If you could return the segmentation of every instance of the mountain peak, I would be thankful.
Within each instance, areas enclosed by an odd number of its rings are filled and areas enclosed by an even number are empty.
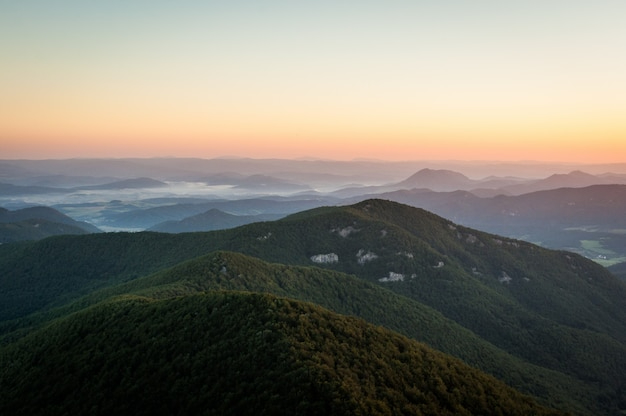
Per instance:
[[[405,188],[426,188],[438,191],[447,191],[465,189],[473,184],[474,182],[466,176],[458,172],[442,169],[436,169],[424,168],[414,174],[405,180],[397,184]]]
[[[594,175],[590,174],[580,170],[575,170],[565,174],[555,174],[550,176],[549,178],[568,178],[566,177],[579,179],[584,178],[584,179],[591,178],[596,179],[598,178]]]

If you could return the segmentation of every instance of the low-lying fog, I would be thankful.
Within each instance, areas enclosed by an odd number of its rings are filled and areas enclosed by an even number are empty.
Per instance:
[[[167,182],[167,187],[151,188],[104,190],[82,190],[65,193],[49,193],[12,196],[0,195],[0,206],[9,209],[17,209],[36,205],[56,206],[84,204],[105,203],[113,201],[133,202],[159,199],[178,198],[211,200],[212,199],[239,199],[267,195],[269,192],[259,192],[230,185],[209,185],[198,182],[178,182]],[[290,196],[295,192],[286,192],[272,189],[271,194],[277,196]]]

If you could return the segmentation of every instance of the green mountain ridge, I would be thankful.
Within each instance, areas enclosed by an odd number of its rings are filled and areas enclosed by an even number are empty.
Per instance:
[[[487,342],[430,307],[390,291],[385,288],[342,273],[325,271],[317,268],[271,264],[237,253],[219,252],[189,261],[148,277],[135,280],[103,292],[111,294],[133,293],[144,296],[173,297],[204,290],[243,290],[253,292],[264,292],[315,303],[340,314],[357,316],[377,325],[381,325],[417,340],[446,353],[462,359],[467,363],[499,378],[523,392],[536,395],[543,401],[572,406],[574,394],[582,395],[585,387],[572,377],[534,365],[513,356]],[[533,383],[528,383],[528,377],[533,378]],[[600,389],[593,394],[602,394]]]
[[[3,371],[0,377],[0,412],[13,415],[100,414],[166,415],[173,414],[282,414],[375,415],[414,414],[555,415],[559,412],[543,408],[500,382],[421,344],[361,320],[334,314],[314,305],[268,295],[230,292],[215,292],[163,300],[129,296],[113,299],[66,318],[21,340],[2,353]]]
[[[166,221],[149,228],[148,231],[165,232],[172,233],[221,230],[261,221],[266,221],[275,220],[284,217],[284,215],[278,214],[237,215],[232,214],[213,208],[203,213],[188,217],[178,221]]]
[[[55,222],[44,219],[28,219],[20,221],[8,223],[0,223],[0,244],[18,241],[38,240],[55,235],[77,235],[86,234],[92,232],[78,226]]]
[[[4,208],[0,207],[0,243],[4,243],[28,240],[37,240],[56,235],[76,234],[74,235],[102,232],[98,228],[88,223],[74,220],[68,216],[52,208],[43,206],[35,206],[11,211]]]

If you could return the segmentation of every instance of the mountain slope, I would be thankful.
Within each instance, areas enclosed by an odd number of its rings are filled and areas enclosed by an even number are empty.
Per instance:
[[[476,182],[470,179],[461,173],[448,170],[439,170],[426,168],[419,171],[410,177],[396,185],[398,188],[409,189],[420,188],[425,189],[429,189],[437,191],[452,191],[471,188],[472,186],[476,186]]]
[[[80,227],[38,219],[31,219],[17,222],[5,223],[0,223],[0,243],[4,243],[29,240],[39,240],[50,236],[59,235],[76,235],[85,234],[89,233]]]
[[[27,186],[15,185],[7,183],[0,183],[0,193],[3,195],[8,195],[13,196],[33,194],[61,193],[67,192],[62,188],[56,188],[41,186]]]
[[[622,262],[614,265],[608,268],[608,270],[612,272],[613,274],[621,279],[626,281],[626,262]]]
[[[135,178],[122,180],[98,185],[82,186],[72,189],[73,191],[78,190],[112,190],[135,189],[167,187],[169,185],[164,182],[150,178],[144,177],[139,178]]]
[[[216,292],[207,294],[158,301],[139,297],[118,298],[69,317],[42,330],[1,351],[5,367],[0,382],[3,393],[0,410],[4,414],[20,415],[91,414],[358,414],[559,414],[543,408],[496,380],[427,347],[361,320],[337,315],[313,305],[266,295]]]
[[[421,210],[387,201],[371,200],[348,207],[314,210],[288,217],[277,223],[287,225],[290,221],[300,235],[300,245],[285,246],[279,241],[274,243],[275,248],[292,247],[290,255],[295,258],[297,251],[308,257],[332,248],[340,260],[324,266],[360,275],[372,281],[379,281],[391,272],[404,275],[405,279],[394,285],[410,287],[412,282],[424,281],[430,283],[429,291],[443,279],[463,286],[466,282],[480,288],[490,297],[501,296],[567,325],[609,331],[617,340],[626,341],[626,317],[622,311],[626,306],[626,287],[603,268],[594,263],[574,254],[551,251],[520,241],[507,239],[459,226],[447,220]],[[357,256],[359,250],[369,251],[376,257],[364,262],[362,257]],[[570,303],[575,296],[575,310]],[[270,231],[273,224],[266,224]],[[425,286],[419,292],[424,293]]]
[[[622,407],[624,403],[626,381],[622,369],[626,367],[626,349],[624,343],[626,331],[626,288],[603,268],[574,254],[554,252],[514,240],[509,240],[457,226],[436,216],[407,207],[382,201],[367,201],[350,207],[320,209],[289,217],[275,224],[264,224],[257,234],[268,236],[267,248],[256,245],[254,254],[277,261],[311,264],[319,260],[324,267],[356,274],[360,277],[387,285],[393,290],[431,306],[502,349],[536,364],[565,373],[588,382],[614,386],[614,392],[608,400]],[[241,232],[239,244],[244,247],[251,244]]]
[[[492,296],[506,297],[541,312],[546,318],[557,319],[569,325],[608,331],[618,339],[624,339],[624,287],[602,268],[577,256],[545,250],[527,243],[506,239],[457,226],[444,219],[417,209],[384,201],[367,201],[350,207],[323,208],[288,217],[281,221],[254,224],[229,230],[210,233],[168,236],[147,233],[102,235],[57,239],[15,248],[2,247],[0,251],[0,270],[17,277],[4,282],[6,286],[27,284],[20,281],[20,276],[29,273],[31,282],[51,282],[49,277],[43,278],[47,267],[67,280],[74,276],[85,279],[124,275],[128,278],[157,270],[214,250],[223,249],[238,251],[276,262],[310,265],[316,264],[355,274],[370,281],[378,282],[392,272],[410,277],[394,286],[410,284],[411,276],[431,282],[427,287],[430,292],[447,280],[474,285]],[[315,263],[312,257],[333,252],[338,255],[340,262],[327,264]],[[2,250],[13,251],[16,257],[2,256]],[[41,279],[31,272],[40,267]],[[565,286],[571,294],[563,297]],[[574,295],[577,301],[573,306],[570,297]]]
[[[480,198],[466,191],[444,192],[436,192],[415,189],[391,192],[377,195],[382,198],[425,209],[449,219],[459,224],[493,233],[540,243],[545,247],[565,249],[597,259],[599,254],[608,261],[617,262],[626,260],[626,249],[623,243],[623,231],[626,227],[626,185],[594,185],[582,188],[562,188],[536,192],[515,196],[500,196],[485,198]],[[595,241],[596,250],[590,250],[589,243]]]
[[[235,188],[253,191],[256,193],[265,192],[290,192],[310,190],[311,188],[307,185],[300,184],[291,182],[287,180],[266,175],[258,174],[246,176],[235,174],[223,174],[207,178],[206,182],[210,184],[226,184],[231,185]]]
[[[572,227],[584,225],[600,226],[605,228],[626,226],[626,221],[623,214],[626,209],[626,185],[595,185],[581,188],[562,188],[536,192],[515,196],[507,196],[501,195],[489,198],[480,198],[463,191],[442,193],[419,190],[391,192],[380,196],[384,198],[429,210],[452,220],[477,227],[508,227],[549,226]]]
[[[185,218],[179,221],[168,221],[160,223],[148,229],[151,231],[173,233],[204,231],[208,231],[232,228],[254,222],[276,220],[284,216],[279,214],[240,215],[236,215],[230,214],[215,208],[213,208],[203,213]]]
[[[264,214],[275,215],[285,215],[323,205],[331,204],[334,200],[306,198],[283,198],[277,196],[270,198],[257,198],[234,200],[221,200],[170,204],[144,209],[137,209],[126,212],[110,213],[102,221],[107,225],[119,227],[140,228],[148,228],[167,221],[180,221],[188,217],[201,214],[212,209],[216,209],[236,215],[259,215]]]
[[[28,240],[36,240],[55,235],[72,234],[84,234],[101,232],[98,228],[88,223],[77,221],[62,213],[52,208],[43,206],[37,206],[11,211],[0,207],[0,243]]]
[[[597,409],[592,400],[582,399],[591,392],[583,383],[563,374],[532,365],[501,350],[427,306],[356,277],[317,268],[289,266],[268,263],[237,253],[219,252],[191,260],[164,271],[101,291],[85,298],[78,303],[82,307],[109,297],[126,293],[160,298],[180,296],[207,290],[240,290],[256,292],[265,292],[315,303],[340,314],[358,316],[370,322],[396,331],[458,358],[506,382],[520,391],[536,395],[542,402],[584,413],[584,408]],[[598,389],[592,395],[600,395],[602,389]],[[584,407],[579,404],[586,401]]]
[[[600,176],[593,175],[580,171],[573,171],[566,174],[554,174],[546,178],[528,183],[509,186],[503,188],[506,192],[517,195],[546,190],[562,188],[580,188],[595,185],[616,183],[620,184],[624,184],[623,178],[621,181],[618,177],[607,178]]]

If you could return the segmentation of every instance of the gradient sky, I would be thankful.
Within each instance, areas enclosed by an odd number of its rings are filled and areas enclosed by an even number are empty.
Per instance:
[[[146,0],[68,1],[0,0],[0,158],[133,157],[176,156],[317,157],[335,159],[370,158],[394,160],[446,159],[567,161],[572,162],[626,162],[626,1],[531,0],[387,1],[170,1]]]

